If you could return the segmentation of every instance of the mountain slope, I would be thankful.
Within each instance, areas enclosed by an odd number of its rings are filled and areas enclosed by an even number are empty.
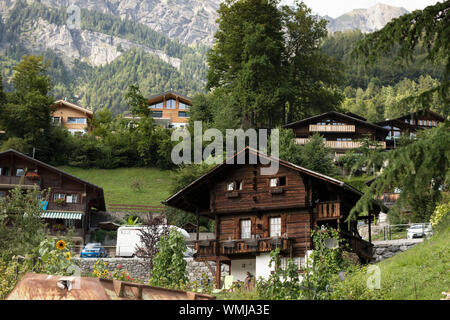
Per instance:
[[[52,59],[49,73],[54,83],[53,95],[57,98],[67,98],[73,101],[96,109],[105,105],[117,113],[125,111],[128,107],[120,97],[124,95],[129,85],[137,83],[141,86],[145,96],[172,89],[186,95],[191,95],[202,90],[206,71],[205,48],[192,48],[171,39],[139,23],[95,11],[81,9],[81,29],[70,28],[67,24],[68,15],[65,8],[51,8],[37,2],[29,3],[22,1],[7,1],[0,5],[1,18],[0,23],[0,63],[6,88],[10,88],[9,82],[12,72],[12,68],[24,54],[44,55],[45,59]],[[110,65],[120,58],[119,64],[127,68],[120,69]],[[97,79],[103,79],[109,86],[102,85],[100,91]],[[136,67],[139,71],[131,74]],[[117,73],[111,74],[111,68]],[[146,75],[139,72],[146,70]]]
[[[358,29],[365,33],[369,32],[373,32],[382,28],[393,19],[409,12],[406,9],[385,4],[377,3],[376,5],[366,9],[355,9],[334,19],[330,17],[325,17],[329,22],[327,27],[330,32]]]
[[[219,7],[220,0],[41,0],[41,3],[54,7],[67,7],[70,5],[75,5],[81,8],[108,14],[124,19],[128,19],[142,24],[173,39],[177,39],[183,43],[188,44],[203,44],[208,45],[212,44],[213,37],[217,28],[215,22],[217,15],[216,11]]]

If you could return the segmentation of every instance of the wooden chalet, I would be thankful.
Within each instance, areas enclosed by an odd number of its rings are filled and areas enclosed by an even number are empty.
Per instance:
[[[91,132],[93,128],[92,127],[92,121],[94,114],[92,110],[79,106],[73,103],[69,102],[65,100],[57,100],[51,105],[52,115],[52,121],[66,128],[69,132],[73,134],[78,133],[84,134],[86,132]]]
[[[50,233],[63,232],[69,228],[74,228],[77,236],[83,237],[88,230],[90,222],[90,215],[96,210],[105,211],[104,193],[102,188],[21,153],[14,150],[8,150],[0,153],[0,197],[5,197],[9,191],[19,185],[24,189],[30,189],[36,187],[40,190],[45,190],[50,189],[49,193],[45,194],[46,198],[41,200],[43,210],[42,217],[48,224]]]
[[[380,126],[390,131],[389,132],[386,138],[386,149],[394,149],[396,146],[396,140],[400,138],[400,136],[414,134],[419,130],[436,127],[442,122],[445,121],[444,117],[432,111],[428,110],[419,111],[393,119],[388,119],[384,121],[375,123]]]
[[[189,120],[189,110],[192,105],[191,99],[187,97],[171,91],[166,92],[149,97],[147,102],[152,112],[151,116],[152,116],[156,123],[158,123],[168,128],[187,127]]]
[[[333,111],[331,111],[285,125],[284,128],[290,128],[294,131],[296,138],[296,143],[302,145],[306,144],[308,140],[314,133],[318,133],[324,138],[326,146],[332,149],[335,153],[335,159],[338,158],[348,150],[358,148],[362,145],[359,140],[368,136],[375,141],[379,141],[379,145],[384,148],[386,147],[385,138],[389,130],[378,125],[367,122],[365,118],[359,116],[352,113],[345,114]]]
[[[313,246],[310,234],[312,229],[323,226],[331,226],[339,229],[341,233],[348,241],[352,249],[363,260],[370,260],[372,256],[372,243],[362,240],[357,230],[357,220],[349,224],[345,221],[350,211],[362,194],[357,190],[341,181],[282,160],[271,157],[247,147],[232,157],[236,157],[243,151],[248,159],[250,152],[271,162],[279,161],[279,173],[269,176],[260,174],[261,164],[229,164],[225,162],[217,166],[169,198],[163,203],[176,208],[215,220],[215,239],[196,241],[195,245],[197,261],[216,261],[216,284],[221,283],[220,267],[222,263],[228,264],[235,280],[244,280],[247,271],[257,277],[268,277],[271,271],[268,267],[270,259],[269,252],[280,247],[285,263],[287,258],[292,257],[301,271],[305,263],[306,256]],[[368,215],[369,221],[380,210],[375,210]]]

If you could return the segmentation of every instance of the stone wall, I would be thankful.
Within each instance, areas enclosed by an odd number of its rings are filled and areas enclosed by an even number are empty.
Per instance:
[[[137,258],[103,258],[102,260],[108,263],[108,270],[112,271],[120,265],[134,278],[146,281],[149,277],[148,271],[143,262],[143,259]],[[200,281],[202,278],[202,274],[206,274],[212,283],[214,280],[214,275],[211,271],[215,272],[215,262],[209,262],[211,269],[203,262],[197,262],[192,258],[185,258],[187,265],[187,272],[190,283],[195,280]],[[98,259],[96,258],[73,258],[73,261],[80,266],[82,274],[91,273],[93,272],[95,264]],[[228,274],[228,265],[222,265],[222,275]]]
[[[411,248],[415,245],[423,241],[423,239],[402,239],[398,240],[376,241],[372,243],[374,244],[373,251],[373,256],[376,262],[389,258],[399,253],[407,250]]]

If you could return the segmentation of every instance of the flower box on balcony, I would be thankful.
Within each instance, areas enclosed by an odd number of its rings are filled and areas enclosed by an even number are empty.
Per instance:
[[[230,241],[226,241],[223,243],[223,247],[226,248],[235,248],[235,242],[231,240]]]
[[[210,241],[206,240],[207,241],[199,241],[198,244],[199,247],[209,247],[210,245]]]
[[[257,239],[247,239],[243,241],[245,242],[245,244],[249,247],[258,247],[259,240]]]
[[[273,247],[281,247],[282,243],[282,239],[280,238],[273,238],[269,240],[270,245]]]
[[[38,180],[40,179],[40,175],[38,173],[34,172],[27,172],[25,175],[26,178],[33,181]]]

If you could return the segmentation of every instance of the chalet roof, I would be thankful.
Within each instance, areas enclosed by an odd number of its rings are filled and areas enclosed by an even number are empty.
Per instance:
[[[68,107],[78,110],[90,115],[93,115],[93,111],[75,104],[67,101],[65,100],[58,100],[54,102],[53,105],[59,104],[63,104]]]
[[[186,96],[180,94],[173,91],[168,91],[154,95],[151,96],[146,99],[149,101],[150,101],[160,97],[164,97],[165,96],[170,95],[181,98],[182,99],[191,102],[192,100],[192,99]]]
[[[433,111],[429,110],[421,110],[414,112],[392,119],[387,119],[383,121],[376,123],[379,125],[383,125],[391,122],[398,121],[402,122],[406,119],[411,119],[418,116],[427,114],[430,115],[434,116],[437,120],[441,121],[445,121],[445,118],[439,114]]]
[[[90,186],[101,191],[102,195],[104,190],[100,187],[87,181],[70,174],[57,168],[45,163],[41,161],[28,156],[15,150],[11,149],[1,152],[0,152],[0,157],[7,154],[13,154],[17,156],[27,160],[35,163],[50,170],[51,171],[64,175],[70,178],[83,184],[89,185]]]
[[[352,193],[358,197],[362,196],[362,193],[358,190],[342,181],[314,171],[305,168],[287,161],[282,160],[278,158],[267,155],[257,150],[253,149],[249,147],[246,147],[218,165],[213,168],[208,172],[195,180],[161,203],[171,206],[178,200],[183,200],[184,198],[183,194],[192,190],[206,181],[224,168],[233,164],[226,163],[231,159],[237,157],[240,153],[245,152],[250,152],[271,161],[278,161],[280,165],[290,168],[297,171],[338,186]]]
[[[364,120],[362,120],[363,118],[358,116],[358,117],[353,116],[349,115],[352,113],[346,114],[334,111],[330,111],[319,115],[317,115],[297,121],[283,126],[285,128],[291,128],[301,124],[305,124],[310,122],[313,121],[321,119],[325,117],[336,117],[346,119],[348,120],[357,122],[365,126],[369,126],[382,131],[388,131],[388,130],[376,124],[370,123]]]

